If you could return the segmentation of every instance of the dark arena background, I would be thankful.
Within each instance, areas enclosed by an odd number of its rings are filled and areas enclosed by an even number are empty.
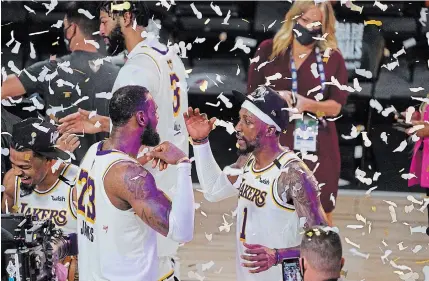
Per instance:
[[[357,78],[362,89],[349,93],[347,104],[342,108],[341,117],[336,121],[341,153],[340,194],[334,220],[340,224],[346,262],[347,280],[429,280],[429,272],[425,277],[422,269],[429,271],[428,237],[423,234],[410,234],[408,225],[427,225],[427,210],[420,212],[415,210],[411,214],[404,212],[404,207],[409,204],[409,194],[422,201],[424,190],[418,187],[408,187],[406,175],[409,171],[413,146],[410,136],[395,126],[394,111],[403,113],[410,105],[418,108],[423,98],[429,97],[429,1],[380,1],[353,1],[362,11],[353,11],[340,1],[332,1],[337,19],[336,36],[349,73],[349,86]],[[147,1],[153,16],[148,28],[160,36],[160,42],[181,45],[181,57],[189,73],[189,106],[199,108],[209,116],[237,124],[238,108],[228,108],[218,95],[232,98],[231,90],[246,91],[248,67],[258,45],[264,40],[274,37],[292,3],[288,1],[164,1]],[[1,66],[2,78],[24,68],[53,55],[61,56],[68,53],[64,43],[62,26],[54,27],[65,16],[60,4],[47,14],[47,6],[55,1],[1,1]],[[199,194],[196,198],[201,206],[197,211],[195,240],[178,251],[182,261],[182,280],[200,280],[205,273],[206,280],[235,280],[234,229],[227,233],[217,230],[226,218],[221,216],[233,210],[236,199],[221,203],[209,203]],[[212,151],[221,169],[236,161],[236,134],[230,134],[219,125],[210,136]],[[45,113],[23,109],[33,104],[29,97],[18,103],[2,102],[2,110],[23,118]],[[360,223],[355,219],[357,213],[371,217],[377,234],[351,229],[345,226]],[[385,200],[398,202],[398,221],[393,228]],[[382,240],[388,243],[394,253],[389,258],[395,265],[404,264],[413,269],[397,268],[381,259],[387,249],[381,244]],[[359,251],[371,253],[370,259],[354,255],[344,237],[362,245]],[[350,138],[353,127],[359,131],[366,131],[371,145],[365,145],[362,133]],[[247,53],[239,48],[232,50],[240,38],[251,51]],[[357,73],[356,68],[369,70],[374,74],[370,79]],[[357,176],[357,171],[365,171],[365,178],[372,179],[370,185]],[[202,270],[200,265],[214,261],[214,268]],[[123,56],[114,57],[115,64],[124,65]],[[204,17],[198,19],[194,13],[191,3]],[[194,184],[199,184],[194,166],[192,176]],[[212,5],[220,6],[222,17],[216,13]],[[403,276],[411,272],[420,274],[416,279],[411,275]],[[104,43],[100,40],[100,52],[106,49]],[[35,91],[32,96],[43,102]],[[370,188],[378,197],[370,197]],[[413,252],[418,244],[423,250]],[[379,20],[380,25],[366,23]],[[399,149],[406,140],[407,146]],[[229,222],[235,221],[230,217],[226,216]],[[377,221],[384,221],[377,226]]]

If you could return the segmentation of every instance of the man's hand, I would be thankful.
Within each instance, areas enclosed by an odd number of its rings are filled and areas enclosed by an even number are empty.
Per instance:
[[[102,132],[102,127],[101,120],[102,116],[96,114],[94,117],[88,118],[91,113],[90,111],[79,109],[78,112],[69,115],[65,117],[60,119],[59,122],[62,123],[58,128],[59,132],[62,133],[68,132],[69,133],[80,133],[78,134],[84,133],[93,134],[97,133]]]
[[[423,121],[413,121],[411,122],[413,126],[423,125],[424,127],[415,131],[415,134],[420,138],[429,137],[429,125],[427,122]],[[412,128],[406,130],[407,134],[411,135],[412,134],[411,131]]]
[[[241,255],[242,259],[249,262],[242,263],[242,267],[255,268],[248,271],[251,273],[257,273],[265,271],[272,267],[276,262],[276,257],[275,250],[256,244],[250,244],[244,243],[243,245],[247,248],[245,251],[246,255]]]
[[[181,162],[190,162],[186,154],[174,145],[171,143],[166,141],[156,147],[151,151],[147,153],[147,158],[152,159],[152,169],[159,165],[161,171],[167,168],[167,164],[175,165]]]
[[[57,140],[56,145],[57,148],[64,151],[68,151],[72,153],[75,149],[79,147],[80,143],[79,139],[75,134],[65,133]]]
[[[206,114],[201,114],[199,109],[197,108],[194,110],[193,108],[189,107],[187,112],[184,113],[184,117],[187,130],[191,138],[195,140],[200,140],[206,138],[209,134],[213,128],[216,118],[211,118],[209,121]]]

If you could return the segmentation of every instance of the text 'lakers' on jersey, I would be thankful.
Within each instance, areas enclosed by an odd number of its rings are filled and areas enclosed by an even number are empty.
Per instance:
[[[37,188],[30,194],[26,195],[21,190],[21,182],[19,177],[16,177],[15,182],[15,207],[17,212],[27,215],[31,215],[35,217],[39,220],[48,219],[53,221],[55,225],[62,229],[65,234],[76,233],[77,228],[76,211],[73,202],[73,193],[74,185],[78,171],[78,167],[71,164],[69,164],[64,167],[55,183],[47,191],[38,191]]]
[[[252,154],[243,169],[242,181],[239,186],[239,194],[237,214],[237,256],[237,280],[251,281],[264,280],[269,280],[278,281],[282,280],[282,274],[281,267],[274,267],[264,272],[256,274],[249,273],[248,268],[241,267],[241,255],[245,254],[244,242],[250,244],[259,244],[271,248],[285,248],[299,245],[301,241],[301,237],[299,225],[299,220],[293,205],[286,203],[284,198],[280,198],[277,189],[277,182],[283,169],[291,162],[300,160],[292,151],[285,151],[277,157],[275,161],[263,169],[257,171],[254,167],[255,159]]]
[[[104,183],[105,176],[114,165],[121,162],[132,162],[139,165],[137,161],[126,154],[115,150],[101,150],[102,142],[95,144],[89,149],[82,162],[77,184],[78,202],[77,202],[79,258],[79,272],[80,280],[96,281],[101,280],[135,281],[156,280],[158,266],[156,257],[156,240],[155,231],[143,222],[132,209],[124,211],[116,208],[111,202],[105,190]]]

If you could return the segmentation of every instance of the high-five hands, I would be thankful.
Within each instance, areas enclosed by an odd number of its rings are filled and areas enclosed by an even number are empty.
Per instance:
[[[183,114],[188,133],[193,140],[201,140],[206,138],[209,134],[213,128],[216,120],[214,117],[209,120],[206,114],[201,114],[198,108],[194,109],[191,107],[189,107],[187,112]]]

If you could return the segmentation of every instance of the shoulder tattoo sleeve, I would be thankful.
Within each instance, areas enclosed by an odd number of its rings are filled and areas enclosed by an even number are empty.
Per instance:
[[[278,191],[280,195],[286,193],[286,198],[291,199],[295,207],[296,212],[300,218],[305,218],[304,230],[316,225],[327,225],[326,221],[326,217],[320,202],[318,194],[318,185],[314,176],[310,174],[308,170],[304,167],[302,162],[297,161],[289,164],[285,170],[282,173],[279,180]]]

